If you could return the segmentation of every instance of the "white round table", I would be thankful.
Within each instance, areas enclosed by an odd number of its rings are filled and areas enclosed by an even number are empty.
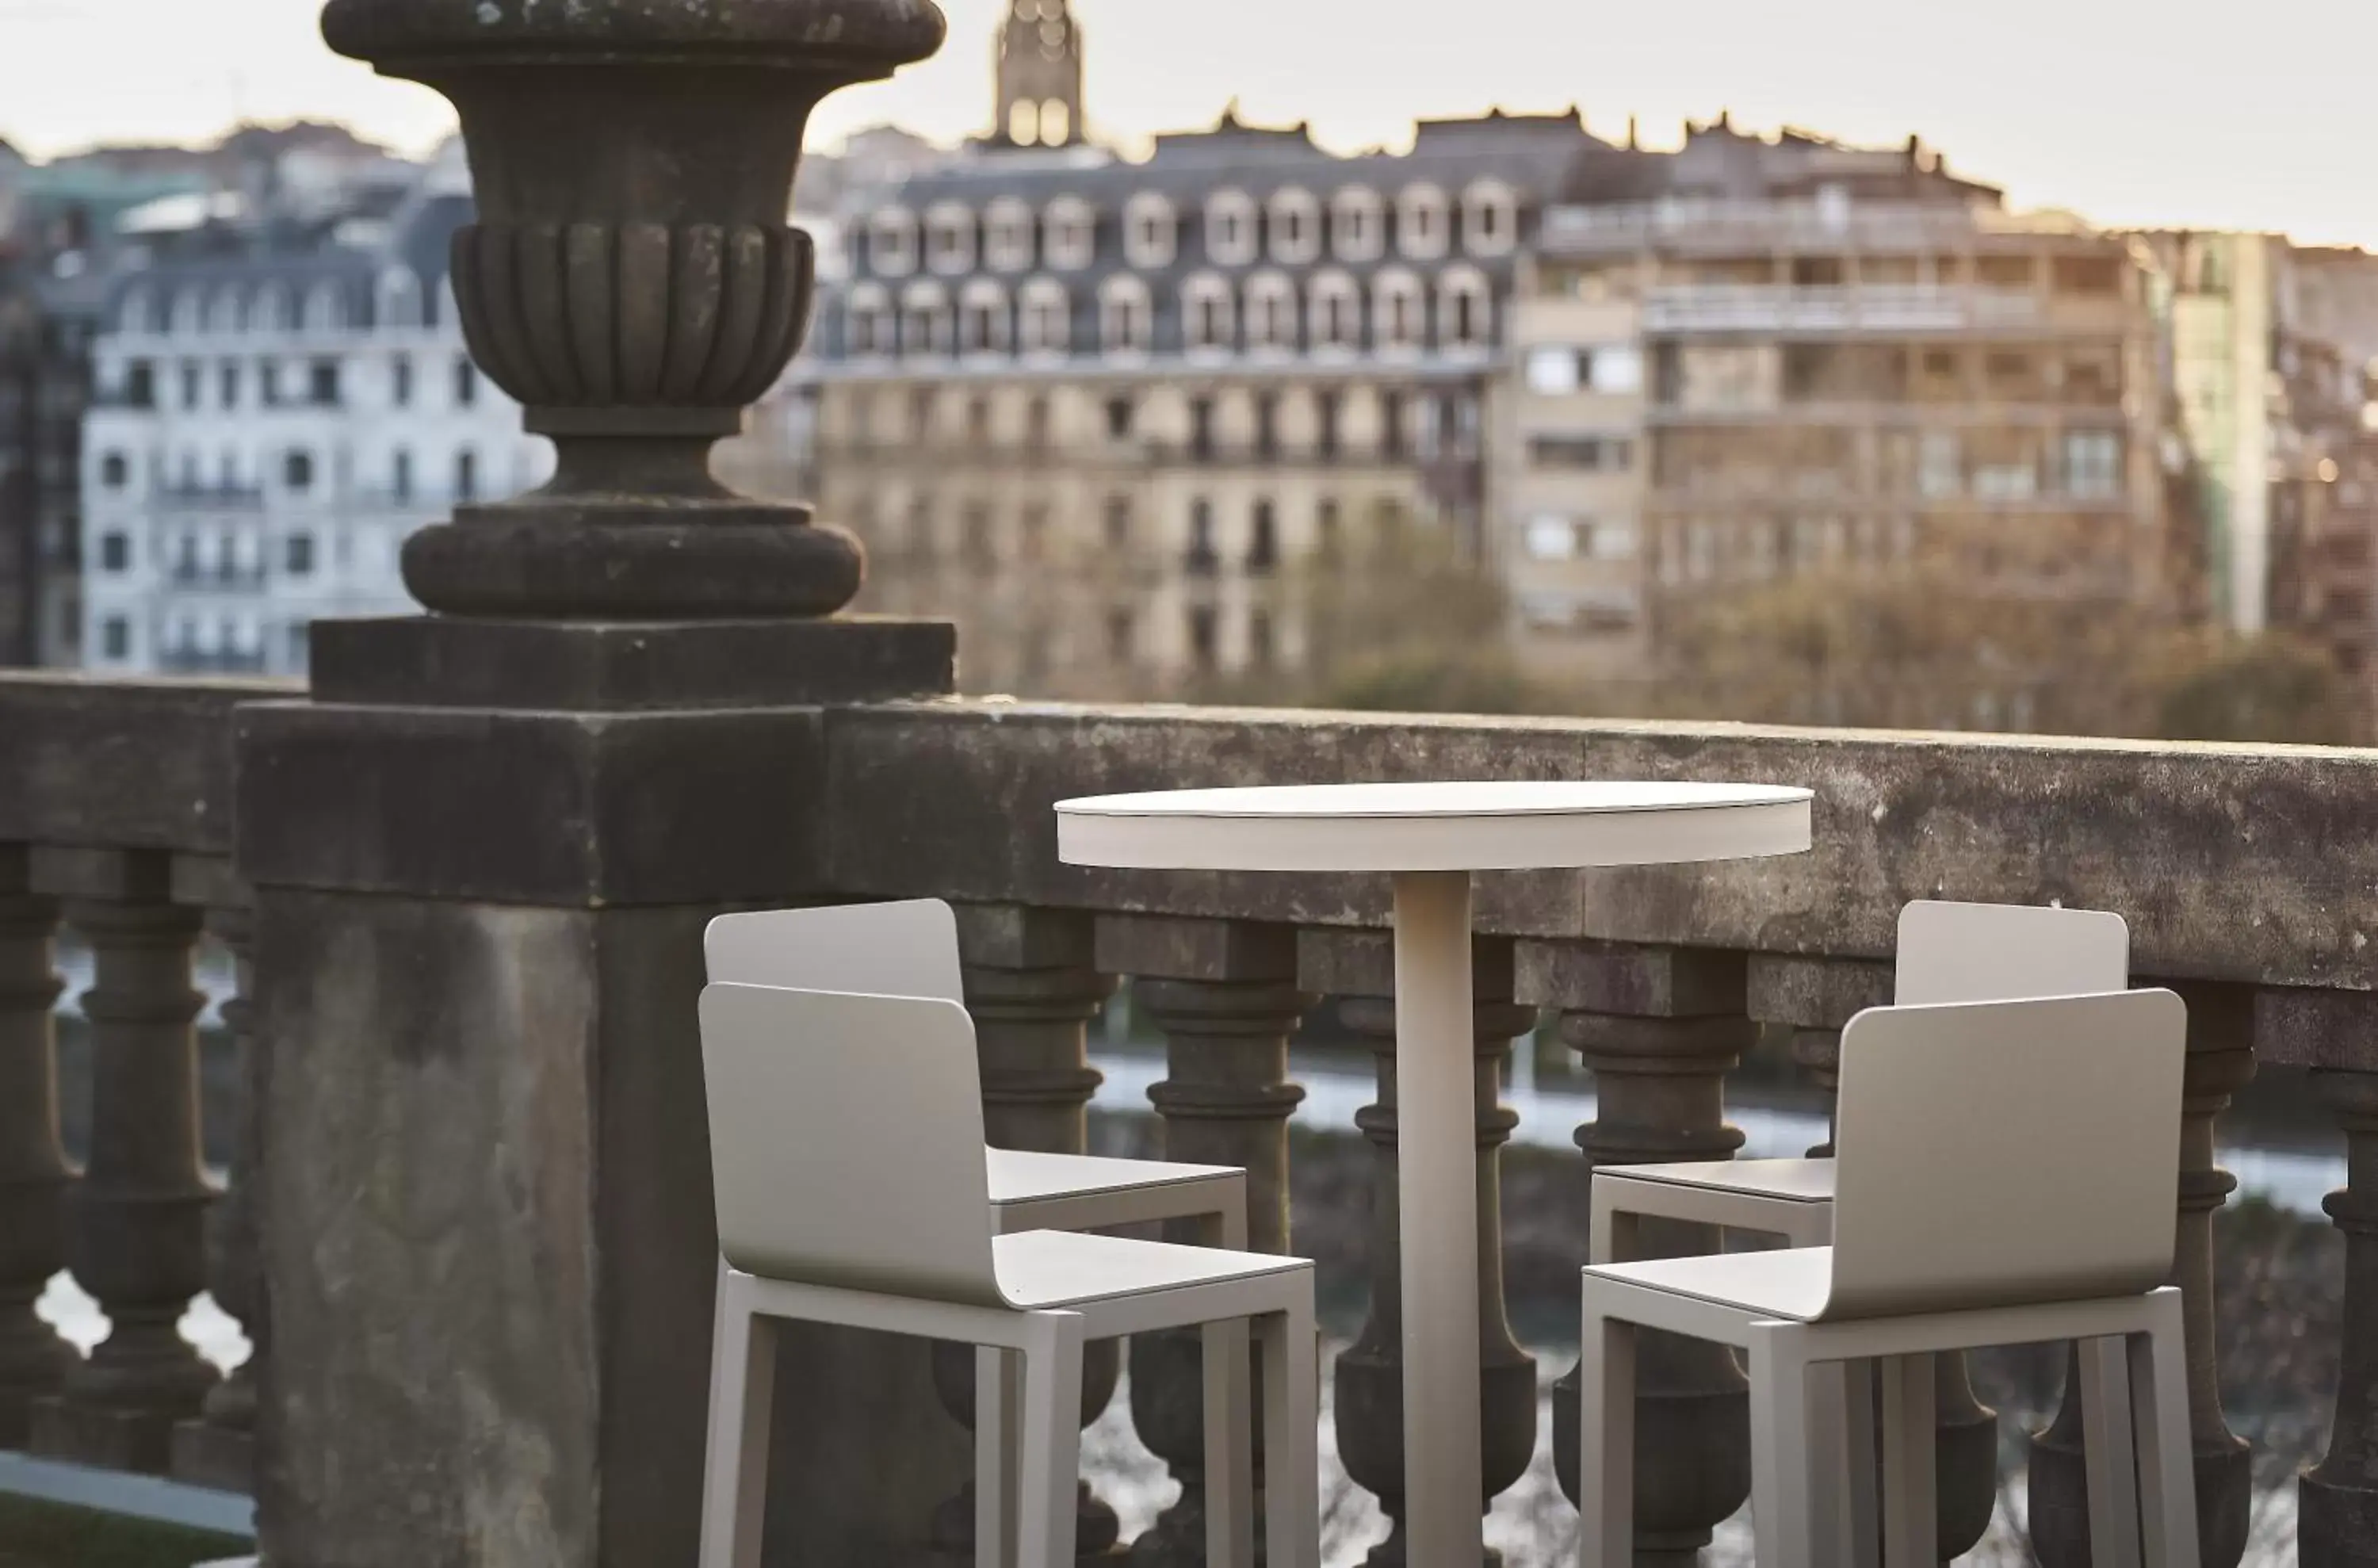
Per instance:
[[[1068,863],[1118,868],[1393,874],[1405,1472],[1410,1562],[1437,1568],[1481,1562],[1483,1544],[1471,923],[1471,873],[1690,862],[1794,853],[1811,847],[1811,790],[1785,787],[1700,783],[1482,782],[1341,785],[1175,791],[1060,802],[1059,858]]]

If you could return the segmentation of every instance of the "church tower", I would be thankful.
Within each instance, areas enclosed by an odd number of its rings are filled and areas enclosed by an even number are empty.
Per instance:
[[[1008,17],[999,42],[997,65],[998,115],[992,140],[1013,146],[1069,146],[1086,140],[1082,109],[1083,72],[1079,32],[1070,15],[1066,0],[1010,0]]]

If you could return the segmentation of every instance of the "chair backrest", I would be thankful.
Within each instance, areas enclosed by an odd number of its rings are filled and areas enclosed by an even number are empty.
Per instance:
[[[760,1276],[999,1307],[976,1046],[971,1022],[962,1007],[943,999],[860,995],[713,983],[702,994],[700,1013],[720,1248],[733,1267]]]
[[[922,996],[963,1003],[959,954],[955,916],[947,902],[931,899],[739,913],[715,918],[707,926],[704,945],[709,981],[882,995]]]
[[[2121,915],[2061,908],[1918,901],[1904,906],[1899,918],[1895,1001],[1904,1006],[2097,994],[2126,989],[2130,983],[2128,927]]]
[[[2168,1277],[2174,1251],[2186,1013],[2177,995],[2161,991],[1872,1009],[1854,1019],[1844,1034],[1841,1057],[1831,1318],[2124,1295],[2150,1289]]]

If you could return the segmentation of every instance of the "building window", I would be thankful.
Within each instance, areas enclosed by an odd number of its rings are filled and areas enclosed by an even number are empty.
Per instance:
[[[1445,255],[1449,238],[1448,203],[1444,192],[1434,186],[1411,187],[1399,196],[1398,206],[1399,248],[1404,256],[1416,259],[1432,259]]]
[[[1055,271],[1076,271],[1090,266],[1096,252],[1096,211],[1087,202],[1073,198],[1062,198],[1051,203],[1046,212],[1044,240],[1049,268]]]
[[[990,444],[991,430],[991,405],[986,397],[978,395],[969,399],[967,404],[966,429],[967,440],[975,445],[981,446]]]
[[[1046,395],[1035,395],[1028,401],[1027,410],[1027,445],[1033,450],[1044,449],[1050,444],[1052,426],[1051,405]]]
[[[1213,511],[1211,501],[1202,497],[1192,501],[1190,513],[1190,538],[1184,567],[1192,575],[1211,575],[1216,570],[1219,561],[1214,540]]]
[[[916,219],[903,209],[887,209],[875,214],[869,226],[870,261],[873,271],[887,276],[903,276],[916,270]]]
[[[1361,339],[1360,291],[1351,278],[1343,272],[1327,271],[1315,278],[1311,286],[1311,329],[1315,348],[1348,350],[1359,347]]]
[[[1135,276],[1121,275],[1110,279],[1101,291],[1101,339],[1109,353],[1147,352],[1152,343],[1152,310],[1147,283]]]
[[[1254,405],[1255,413],[1255,454],[1259,461],[1271,461],[1279,456],[1279,399],[1277,393],[1267,391],[1255,394]]]
[[[196,410],[202,400],[203,389],[203,368],[196,362],[185,361],[181,367],[181,398],[183,409]]]
[[[1217,192],[1207,199],[1205,214],[1205,250],[1209,260],[1221,265],[1246,265],[1256,259],[1257,211],[1254,199],[1244,192],[1232,189]]]
[[[474,365],[468,357],[461,357],[455,363],[453,376],[453,400],[456,406],[467,408],[474,405],[477,400],[478,373]]]
[[[392,406],[400,408],[410,407],[414,393],[414,368],[411,356],[398,354],[392,360],[390,371],[390,399]]]
[[[1196,462],[1210,462],[1215,454],[1215,405],[1211,397],[1198,397],[1191,400],[1189,406],[1191,457]]]
[[[967,283],[961,296],[960,325],[962,352],[972,354],[998,353],[1008,347],[1009,321],[1006,293],[1002,285],[991,280],[979,278]]]
[[[1514,248],[1517,237],[1517,199],[1510,188],[1496,180],[1482,180],[1466,190],[1463,202],[1466,249],[1473,256],[1502,256]]]
[[[1106,639],[1108,657],[1114,662],[1129,662],[1134,656],[1135,638],[1135,626],[1134,612],[1126,607],[1109,609],[1106,620]]]
[[[1339,501],[1334,497],[1324,497],[1315,505],[1315,554],[1324,561],[1333,561],[1339,558],[1341,547]]]
[[[1377,193],[1366,187],[1351,187],[1339,191],[1332,200],[1333,251],[1340,260],[1361,262],[1376,259],[1383,248],[1384,224],[1383,205]]]
[[[902,347],[910,356],[944,355],[952,351],[954,330],[947,294],[939,283],[922,282],[908,285],[903,299],[904,324]]]
[[[284,539],[284,569],[287,575],[294,577],[308,577],[316,568],[316,545],[312,535],[304,533],[293,533]]]
[[[120,531],[111,531],[102,536],[101,542],[101,566],[102,571],[113,573],[126,572],[130,567],[130,537]]]
[[[1299,266],[1315,259],[1320,253],[1321,223],[1319,205],[1311,192],[1292,187],[1275,192],[1269,202],[1270,252],[1274,261]]]
[[[475,452],[465,448],[457,453],[454,460],[453,497],[460,501],[468,501],[475,499],[477,491],[477,466]]]
[[[1336,390],[1323,390],[1315,394],[1315,447],[1316,455],[1325,461],[1334,461],[1339,456],[1341,445],[1342,397]]]
[[[1035,217],[1030,207],[1014,198],[1003,198],[991,203],[985,212],[985,261],[994,271],[1014,272],[1027,270],[1034,260]]]
[[[110,615],[102,621],[101,637],[102,657],[111,660],[121,660],[128,657],[130,651],[130,626],[127,619],[120,615]]]
[[[1025,352],[1062,353],[1070,346],[1071,299],[1064,285],[1051,279],[1040,278],[1026,283],[1020,296],[1021,325],[1021,346]]]
[[[413,457],[409,450],[398,449],[391,454],[390,490],[392,499],[400,502],[409,501],[412,498],[414,486]]]
[[[1588,471],[1623,471],[1632,464],[1632,441],[1625,438],[1597,435],[1536,434],[1528,440],[1531,461],[1541,467]]]
[[[1543,346],[1530,350],[1524,365],[1529,391],[1544,395],[1562,395],[1589,391],[1607,394],[1633,394],[1641,392],[1644,364],[1639,350],[1629,344],[1603,347],[1578,348]]]
[[[1540,515],[1529,520],[1523,533],[1525,553],[1531,559],[1541,561],[1560,561],[1571,559],[1579,553],[1578,547],[1579,525],[1569,517],[1556,515]]]
[[[126,368],[125,399],[129,407],[144,409],[154,407],[156,401],[155,372],[153,363],[146,359],[136,359],[128,362]]]
[[[1440,281],[1438,332],[1440,343],[1448,347],[1470,347],[1483,345],[1491,337],[1492,315],[1490,292],[1484,276],[1466,264],[1450,269]]]
[[[973,269],[975,258],[974,224],[971,213],[960,203],[939,203],[927,213],[926,223],[930,266],[936,271],[947,274],[961,274]]]
[[[1110,550],[1120,552],[1128,549],[1133,512],[1132,499],[1126,494],[1115,494],[1108,497],[1104,508],[1104,531],[1106,545]]]
[[[317,407],[335,407],[341,404],[341,367],[337,360],[318,359],[309,366],[309,401]]]
[[[122,452],[112,451],[105,453],[101,460],[100,467],[102,485],[108,489],[120,489],[128,482],[129,469],[128,461]]]
[[[1418,276],[1399,268],[1380,271],[1373,284],[1375,338],[1382,349],[1408,349],[1419,346],[1425,334],[1424,295]]]
[[[1275,507],[1271,500],[1266,499],[1255,502],[1252,515],[1250,538],[1244,567],[1250,574],[1267,574],[1275,570],[1279,562],[1279,546]]]
[[[847,348],[854,356],[892,353],[895,344],[888,297],[878,285],[863,284],[852,290],[847,315]]]
[[[1230,348],[1236,335],[1230,283],[1218,273],[1202,273],[1183,284],[1183,330],[1185,348],[1220,350]]]
[[[2067,493],[2079,500],[2118,500],[2123,493],[2122,436],[2117,431],[2077,430],[2067,432],[2064,438],[2064,463]]]
[[[1387,391],[1380,398],[1380,450],[1382,456],[1392,461],[1400,459],[1406,451],[1408,416],[1405,395],[1399,391]]]
[[[267,408],[280,406],[281,392],[278,364],[271,361],[264,361],[259,364],[259,401]]]
[[[1190,651],[1193,663],[1200,673],[1211,673],[1217,666],[1217,612],[1213,606],[1199,605],[1191,607],[1188,613]]]
[[[1135,404],[1130,396],[1116,396],[1107,399],[1105,405],[1106,425],[1109,437],[1115,440],[1128,439],[1133,433],[1135,421]]]
[[[1276,657],[1274,626],[1270,612],[1262,607],[1250,609],[1248,620],[1248,663],[1251,668],[1259,670],[1268,670],[1274,663]]]
[[[283,476],[285,487],[293,492],[303,492],[310,489],[314,480],[314,461],[310,453],[303,451],[291,451],[284,455]]]
[[[1125,205],[1123,232],[1126,259],[1135,267],[1153,270],[1171,266],[1178,249],[1178,220],[1170,199],[1156,192],[1142,192],[1133,196]]]
[[[1267,272],[1251,280],[1247,287],[1247,339],[1250,348],[1293,349],[1297,344],[1296,296],[1293,284],[1282,274]]]

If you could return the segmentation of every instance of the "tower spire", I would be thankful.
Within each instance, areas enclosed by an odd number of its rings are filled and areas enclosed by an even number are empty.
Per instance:
[[[1068,0],[1011,0],[997,51],[997,120],[992,139],[1014,146],[1069,146],[1086,140],[1083,115],[1083,71],[1079,30],[1070,14]]]

